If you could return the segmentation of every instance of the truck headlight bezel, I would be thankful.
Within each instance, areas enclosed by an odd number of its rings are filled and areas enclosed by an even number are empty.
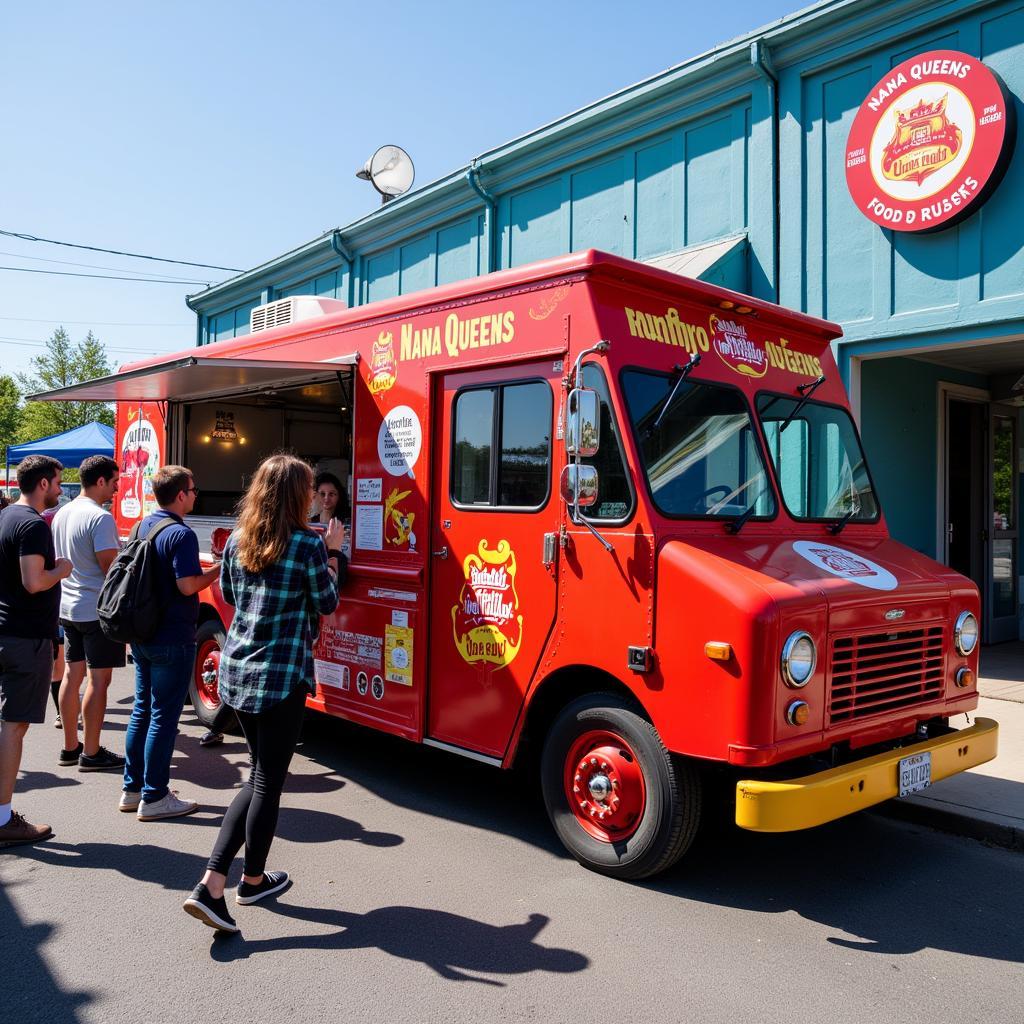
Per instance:
[[[969,656],[977,647],[980,636],[980,630],[977,618],[971,611],[964,611],[957,617],[954,628],[954,644],[957,651],[961,656]],[[969,644],[965,643],[964,636],[964,627],[969,623],[973,623],[973,638]]]
[[[813,638],[806,630],[797,630],[788,637],[783,647],[780,662],[783,678],[787,686],[797,689],[801,689],[806,686],[813,676],[816,668],[817,660],[817,649]],[[794,671],[793,657],[799,644],[805,651],[808,644],[810,651],[809,667],[804,674]]]

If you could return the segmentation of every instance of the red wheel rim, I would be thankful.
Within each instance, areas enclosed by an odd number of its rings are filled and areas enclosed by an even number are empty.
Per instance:
[[[607,730],[591,730],[579,737],[570,748],[565,761],[564,787],[569,806],[581,828],[597,840],[610,843],[626,840],[635,832],[643,816],[646,803],[646,791],[643,773],[633,749],[620,735]]]
[[[214,711],[220,707],[221,701],[219,695],[218,682],[220,651],[219,643],[212,638],[199,645],[195,662],[194,673],[194,679],[196,691],[203,705],[209,710]]]

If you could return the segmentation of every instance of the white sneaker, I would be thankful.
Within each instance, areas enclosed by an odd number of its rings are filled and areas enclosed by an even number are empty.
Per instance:
[[[138,810],[141,800],[141,792],[136,792],[122,791],[119,801],[118,808],[122,812],[134,812]]]
[[[161,799],[154,802],[140,801],[137,818],[141,821],[153,821],[189,815],[197,810],[198,806],[196,801],[179,799],[175,791],[170,791]]]

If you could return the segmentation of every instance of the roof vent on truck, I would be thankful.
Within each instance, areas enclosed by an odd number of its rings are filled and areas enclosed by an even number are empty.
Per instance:
[[[299,321],[339,312],[347,308],[346,303],[342,300],[312,296],[293,296],[254,307],[250,314],[250,329],[252,333],[290,324]]]

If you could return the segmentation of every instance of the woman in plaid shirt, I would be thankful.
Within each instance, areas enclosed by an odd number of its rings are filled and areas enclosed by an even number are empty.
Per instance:
[[[344,526],[335,519],[329,523],[323,540],[307,527],[314,478],[308,465],[296,457],[279,453],[261,463],[241,503],[238,524],[225,549],[220,582],[225,600],[236,608],[220,660],[218,678],[221,701],[235,710],[249,747],[252,768],[248,779],[227,810],[205,875],[183,906],[186,912],[219,930],[238,931],[224,900],[225,879],[232,861],[244,843],[243,875],[236,894],[236,904],[251,904],[288,886],[288,873],[264,871],[276,825],[281,794],[300,731],[307,693],[314,691],[312,653],[320,616],[332,612],[338,604],[338,586],[346,570]]]

